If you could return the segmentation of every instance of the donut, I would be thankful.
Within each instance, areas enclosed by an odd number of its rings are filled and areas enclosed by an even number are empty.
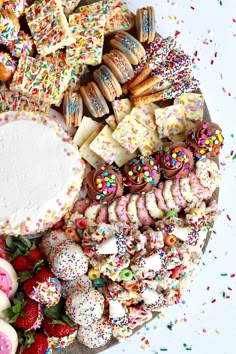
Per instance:
[[[114,101],[114,99],[122,95],[122,90],[120,85],[115,76],[111,71],[106,65],[101,65],[98,69],[93,72],[93,77],[95,81],[99,87],[104,97],[110,102]]]
[[[120,50],[114,49],[108,53],[103,55],[103,62],[107,65],[114,75],[118,81],[118,82],[122,84],[126,82],[131,79],[134,75],[134,71],[132,66],[129,61],[126,57]]]
[[[7,81],[11,80],[15,71],[17,66],[16,62],[12,59],[10,55],[4,52],[0,52],[0,81],[6,82]]]
[[[119,31],[110,42],[110,45],[114,48],[120,50],[126,57],[132,65],[137,65],[145,55],[145,50],[141,43],[129,33],[123,31]]]
[[[90,81],[87,85],[80,88],[80,92],[82,96],[84,102],[87,108],[91,114],[94,118],[99,118],[104,116],[104,115],[109,113],[109,108],[100,90],[97,85],[94,81]]]
[[[200,182],[204,187],[209,188],[212,193],[214,192],[216,188],[220,186],[221,177],[220,172],[218,166],[215,161],[207,158],[203,158],[203,159],[197,161],[196,166],[196,174],[197,178],[199,178]]]

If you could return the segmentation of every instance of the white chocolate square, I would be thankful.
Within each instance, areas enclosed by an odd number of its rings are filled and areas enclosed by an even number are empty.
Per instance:
[[[179,105],[174,105],[168,106],[164,108],[159,108],[155,110],[155,115],[157,128],[160,138],[168,137],[181,133],[185,132],[186,129],[185,118],[182,104],[177,104]]]
[[[124,117],[130,113],[133,107],[132,103],[131,102],[128,98],[123,98],[125,99],[118,99],[113,101],[112,104],[113,109],[114,113],[117,123],[120,123]]]
[[[151,131],[153,130],[147,130],[147,132],[144,137],[139,146],[139,148],[141,155],[145,157],[150,155],[158,151],[159,146],[162,145],[161,139],[160,138],[157,132],[157,130]]]
[[[137,107],[133,107],[130,113],[130,114],[134,116],[136,120],[150,130],[154,131],[156,129],[155,118],[155,110],[159,107],[153,103],[148,103],[150,104],[145,104],[141,106]]]
[[[79,151],[80,151],[81,157],[83,158],[91,165],[95,168],[100,165],[105,163],[104,162],[96,153],[95,153],[90,149],[90,145],[92,141],[96,138],[97,134],[97,132],[93,132],[85,142],[84,142]]]
[[[84,116],[82,119],[80,126],[79,126],[73,139],[73,142],[79,147],[81,147],[83,144],[89,137],[94,131],[96,134],[96,136],[103,126],[101,123],[96,122],[89,117]]]

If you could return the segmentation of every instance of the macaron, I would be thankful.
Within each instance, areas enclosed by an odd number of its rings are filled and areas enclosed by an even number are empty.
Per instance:
[[[123,31],[119,31],[110,42],[111,47],[120,50],[126,57],[132,65],[137,65],[145,55],[145,50],[141,43],[134,37],[130,34],[126,32]]]
[[[121,51],[117,49],[113,49],[108,53],[103,55],[103,62],[107,65],[114,75],[118,81],[122,84],[133,78],[134,74],[134,71],[132,66],[129,61],[126,57]]]
[[[137,9],[136,16],[136,28],[138,40],[142,43],[145,42],[150,43],[154,40],[155,36],[155,11],[153,6],[149,6]]]
[[[83,112],[83,103],[81,95],[79,93],[71,91],[67,91],[64,96],[63,103],[63,114],[65,118],[66,125],[69,126],[73,126],[78,127],[80,124],[82,118]]]
[[[94,118],[99,118],[109,113],[109,108],[104,97],[103,96],[99,88],[95,82],[91,80],[87,85],[80,88],[80,92],[83,99],[83,101],[89,111]]]
[[[111,71],[106,65],[101,65],[98,69],[93,72],[93,75],[94,79],[99,87],[104,97],[110,102],[114,101],[115,99],[116,98],[122,95],[122,90],[120,85],[116,78]]]

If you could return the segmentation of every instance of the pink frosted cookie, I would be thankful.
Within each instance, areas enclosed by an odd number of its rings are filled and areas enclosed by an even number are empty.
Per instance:
[[[0,346],[2,353],[7,354],[15,354],[17,349],[18,343],[18,338],[17,333],[13,327],[2,319],[0,319]]]
[[[171,187],[171,190],[175,203],[182,209],[186,208],[187,206],[186,200],[183,197],[181,193],[180,187],[180,183],[179,179],[175,179],[174,178],[173,183]]]
[[[173,209],[179,211],[180,209],[178,205],[179,204],[176,204],[172,194],[172,190],[171,190],[173,182],[173,180],[167,180],[164,182],[163,195],[164,199],[168,208],[171,209]]]
[[[18,287],[17,275],[14,269],[10,263],[4,259],[0,258],[0,289],[9,297],[7,298],[12,298],[14,295]]]
[[[138,217],[137,206],[137,201],[139,197],[139,195],[137,194],[131,194],[131,196],[127,206],[127,214],[130,221],[131,222],[136,224],[140,226],[141,226],[141,223]]]
[[[164,215],[163,211],[159,208],[157,204],[157,200],[155,194],[155,190],[148,192],[145,195],[145,197],[146,207],[150,215],[153,219],[162,219]]]
[[[192,205],[197,203],[198,201],[198,199],[193,193],[190,186],[190,182],[188,177],[185,177],[180,179],[180,190],[183,197],[186,201],[187,203]]]
[[[205,200],[207,200],[211,198],[212,194],[209,188],[205,187],[202,185],[194,172],[192,172],[189,174],[189,178],[190,186],[192,191],[200,201]]]
[[[162,181],[160,184],[159,182],[158,188],[155,188],[154,191],[157,201],[157,202],[159,209],[161,209],[164,213],[165,211],[165,213],[169,211],[169,209],[166,204],[163,196],[163,193],[164,185]]]
[[[114,223],[119,221],[116,211],[117,207],[117,199],[116,199],[109,205],[108,210],[108,218],[110,223]]]
[[[155,221],[150,215],[148,212],[147,207],[146,209],[145,196],[143,195],[139,195],[139,197],[137,201],[137,209],[138,217],[142,225],[146,226],[150,225],[154,225]]]
[[[84,214],[86,209],[90,206],[91,202],[92,201],[88,198],[83,198],[75,202],[75,203],[73,207],[73,211],[76,211],[80,213],[80,214]]]
[[[109,223],[109,221],[108,206],[106,205],[104,206],[103,206],[99,209],[98,214],[95,221],[97,224],[104,223]]]
[[[129,218],[127,214],[127,206],[130,200],[131,194],[127,194],[127,195],[119,197],[117,200],[116,209],[116,213],[118,218],[120,222],[127,223],[131,222],[130,221]]]

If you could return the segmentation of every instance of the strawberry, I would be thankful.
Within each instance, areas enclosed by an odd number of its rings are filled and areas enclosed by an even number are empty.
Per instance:
[[[19,342],[18,353],[21,354],[44,354],[48,351],[49,344],[45,335],[41,333],[28,331],[23,334],[22,333],[19,337]]]
[[[22,330],[26,330],[35,329],[40,327],[43,319],[43,316],[41,308],[39,304],[30,298],[26,297],[20,292],[17,297],[13,299],[13,306],[9,308],[4,311],[5,316],[8,318],[8,322],[12,324],[16,328]]]
[[[52,337],[62,338],[69,335],[74,334],[76,331],[77,330],[73,327],[72,327],[66,323],[64,323],[61,321],[56,321],[48,317],[45,317],[43,324],[44,326],[44,330],[47,336]]]
[[[45,308],[44,311],[45,318],[43,324],[44,329],[44,333],[49,337],[57,337],[54,348],[63,348],[72,343],[75,339],[77,335],[77,325],[66,315],[65,310],[65,299],[61,298],[58,304],[49,308]]]
[[[34,242],[32,242],[27,238],[22,236],[16,237],[18,238],[14,237],[8,236],[6,240],[7,250],[10,252],[11,256],[10,255],[11,263],[12,265],[17,272],[32,271],[36,263],[37,262],[42,259],[39,249],[36,248]]]
[[[60,299],[61,295],[61,286],[60,282],[51,271],[44,266],[34,275],[34,276],[24,282],[23,288],[24,292],[32,299],[48,307],[52,306],[58,303]]]

